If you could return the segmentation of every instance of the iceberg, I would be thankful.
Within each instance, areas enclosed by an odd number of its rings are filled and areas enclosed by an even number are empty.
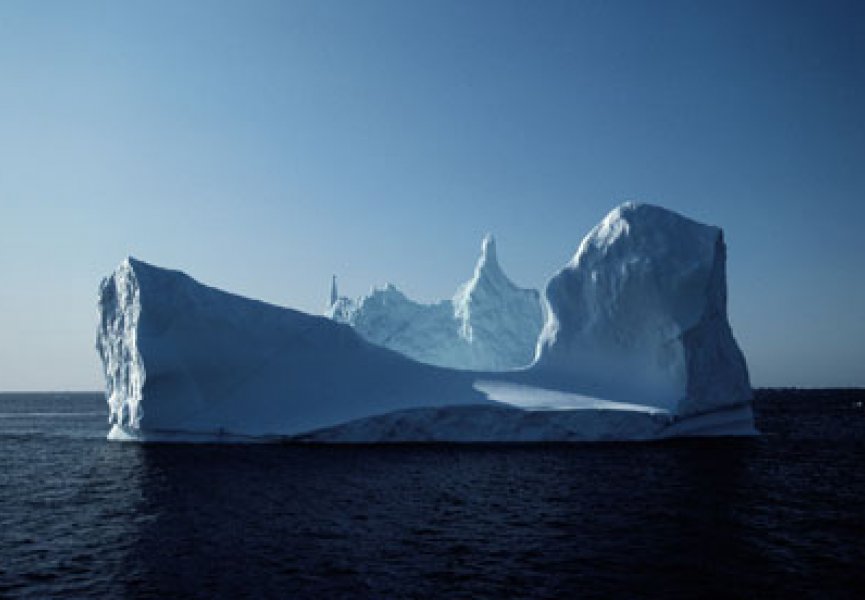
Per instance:
[[[545,320],[533,343],[525,340],[529,312],[507,308],[515,297],[527,308],[537,297],[510,284],[497,265],[493,239],[487,238],[473,278],[438,309],[413,303],[393,288],[382,289],[378,299],[353,303],[332,290],[329,317],[311,315],[239,296],[201,284],[185,274],[128,258],[100,284],[97,347],[103,364],[112,440],[241,442],[546,441],[646,440],[677,436],[755,434],[747,369],[726,317],[725,247],[721,230],[695,222],[658,206],[627,204],[616,208],[583,240],[573,260],[549,281],[543,297]],[[385,331],[399,323],[415,330],[408,338],[438,343],[426,363],[378,343],[377,321]],[[470,357],[485,368],[451,368],[428,363],[454,361],[454,356]],[[527,345],[533,358],[522,368],[503,367],[524,359]]]
[[[409,299],[390,283],[355,301],[338,295],[335,278],[332,283],[330,305],[324,314],[337,321],[351,325],[364,339],[399,352],[420,362],[456,369],[504,371],[528,366],[534,358],[535,348],[544,320],[540,295],[536,290],[519,288],[508,279],[499,265],[494,237],[487,235],[483,241],[481,254],[470,280],[458,288],[452,299],[433,304],[420,304]]]

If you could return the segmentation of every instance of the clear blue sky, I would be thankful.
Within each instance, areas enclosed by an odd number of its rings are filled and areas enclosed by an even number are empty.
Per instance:
[[[519,284],[538,287],[573,254],[583,234],[613,206],[628,199],[654,202],[726,229],[731,319],[756,385],[865,385],[865,3],[857,2],[432,1],[345,2],[60,2],[7,0],[0,5],[0,389],[99,389],[102,383],[94,346],[97,283],[126,255],[180,269],[212,285],[312,312],[322,310],[332,272],[351,296],[390,280],[421,301],[447,297],[470,274],[484,232],[495,232],[504,269]]]

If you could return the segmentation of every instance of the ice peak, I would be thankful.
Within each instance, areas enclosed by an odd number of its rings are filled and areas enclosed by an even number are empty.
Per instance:
[[[481,254],[476,265],[473,277],[469,284],[473,283],[472,287],[476,287],[480,280],[485,276],[494,280],[507,279],[500,267],[497,255],[496,244],[494,236],[488,232],[483,238],[481,250]]]
[[[127,255],[121,262],[117,268],[120,269],[129,271],[134,269],[134,267],[143,263],[131,255]]]
[[[495,238],[491,233],[487,233],[483,238],[482,245],[481,262],[488,262],[497,263],[497,258]]]
[[[587,260],[588,254],[597,253],[606,254],[615,248],[628,249],[640,255],[677,254],[681,256],[687,255],[686,249],[693,244],[702,247],[713,247],[721,232],[719,228],[697,222],[669,209],[648,203],[626,202],[611,210],[584,238],[569,264],[573,268],[577,268],[581,261]]]
[[[336,279],[336,274],[332,275],[332,279],[330,291],[330,299],[329,306],[334,306],[337,302],[339,298]]]
[[[717,229],[693,220],[667,208],[653,204],[629,201],[622,204],[610,211],[601,223],[611,225],[619,220],[632,225],[637,224],[656,227],[697,226],[707,229]]]
[[[725,249],[720,228],[696,222],[668,209],[647,204],[627,203],[612,210],[583,240],[572,261],[548,282],[546,290],[547,319],[538,344],[536,368],[555,377],[583,383],[590,381],[611,398],[643,397],[645,402],[682,414],[749,401],[750,391],[746,365],[727,323],[726,301]]]

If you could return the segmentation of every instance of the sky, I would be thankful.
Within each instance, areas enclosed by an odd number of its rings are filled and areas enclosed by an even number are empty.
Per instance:
[[[7,0],[0,4],[0,390],[95,390],[104,387],[94,342],[99,282],[127,255],[187,272],[204,283],[317,314],[323,310],[332,274],[338,274],[341,292],[353,296],[390,281],[421,302],[447,298],[471,273],[484,233],[494,232],[503,268],[518,285],[540,288],[574,254],[582,237],[613,207],[625,201],[652,202],[724,229],[727,243],[730,319],[756,386],[865,386],[865,4],[857,1],[770,2],[466,1],[194,1],[65,2]]]

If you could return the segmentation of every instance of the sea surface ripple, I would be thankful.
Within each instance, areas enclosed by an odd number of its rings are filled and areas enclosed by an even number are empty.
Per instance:
[[[377,598],[582,597],[856,597],[865,586],[865,415],[863,391],[801,392],[783,389],[758,394],[759,438],[621,444],[260,446],[137,445],[106,442],[105,400],[98,394],[0,394],[0,597],[148,598],[373,597]]]

